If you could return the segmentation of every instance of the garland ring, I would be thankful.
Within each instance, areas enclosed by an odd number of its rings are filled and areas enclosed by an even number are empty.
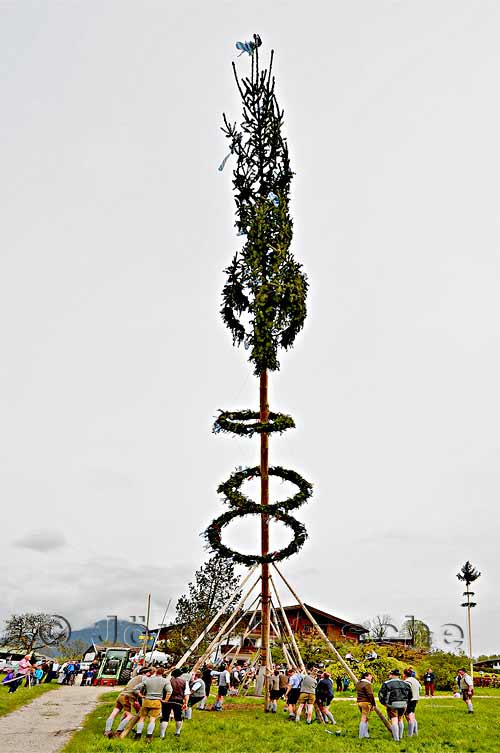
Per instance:
[[[233,509],[224,513],[213,521],[204,533],[208,546],[214,551],[238,564],[249,565],[283,560],[295,553],[303,546],[307,537],[307,533],[304,525],[287,513],[292,510],[302,505],[312,494],[312,485],[302,477],[297,472],[277,466],[269,468],[269,475],[279,477],[295,484],[299,490],[295,495],[277,503],[266,505],[262,505],[254,502],[240,491],[243,482],[260,475],[260,468],[256,466],[247,468],[234,474],[219,486],[217,491],[225,496],[227,502]],[[265,555],[248,555],[240,553],[228,547],[222,543],[222,530],[235,518],[247,515],[262,515],[264,514],[273,518],[292,529],[294,537],[290,543],[282,549]]]
[[[290,428],[295,428],[295,423],[292,417],[286,414],[270,412],[268,422],[260,422],[260,413],[256,411],[244,410],[246,411],[221,411],[214,423],[213,429],[214,433],[224,432],[233,433],[242,436],[251,436],[255,433],[265,433],[282,432]]]

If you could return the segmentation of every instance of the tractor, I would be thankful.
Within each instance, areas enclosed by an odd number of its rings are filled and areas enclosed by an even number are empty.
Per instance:
[[[132,665],[131,656],[136,653],[136,649],[120,648],[107,648],[102,659],[100,667],[96,678],[93,684],[98,685],[112,686],[120,684],[125,684],[130,680],[132,671]]]

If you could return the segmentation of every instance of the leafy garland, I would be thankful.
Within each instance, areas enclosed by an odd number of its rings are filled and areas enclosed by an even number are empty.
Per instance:
[[[292,510],[297,508],[306,502],[312,494],[312,485],[297,472],[277,466],[269,468],[269,475],[279,477],[296,485],[299,490],[295,495],[275,504],[263,505],[254,502],[239,490],[244,482],[260,475],[260,467],[248,467],[232,474],[228,480],[219,485],[217,491],[225,496],[225,500],[233,509],[224,513],[213,521],[203,534],[211,550],[236,563],[250,566],[256,563],[268,563],[285,559],[298,552],[307,539],[307,532],[304,525],[287,513]],[[293,530],[294,536],[289,545],[280,550],[272,552],[265,556],[257,555],[245,555],[230,548],[222,543],[222,530],[235,518],[247,515],[263,515],[267,515],[275,520],[283,523]]]
[[[281,433],[289,428],[295,428],[295,422],[291,416],[279,413],[269,412],[269,422],[259,422],[260,413],[256,411],[244,410],[246,411],[221,411],[214,423],[213,432],[218,433],[222,432],[233,433],[242,436],[247,436],[251,437],[255,433],[266,433],[279,432]],[[246,423],[253,420],[255,423]]]

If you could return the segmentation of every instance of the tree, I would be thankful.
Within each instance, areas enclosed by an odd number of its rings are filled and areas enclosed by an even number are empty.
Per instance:
[[[393,618],[388,614],[383,614],[381,615],[376,615],[372,618],[369,619],[364,622],[364,626],[369,630],[370,637],[375,640],[381,640],[387,637],[392,631],[393,635],[398,632],[393,623]]]
[[[4,633],[2,637],[2,643],[22,650],[27,654],[48,645],[58,645],[67,640],[69,626],[60,617],[43,613],[26,613],[22,614],[14,614],[6,620]]]
[[[208,623],[230,597],[233,592],[234,596],[226,612],[232,612],[232,607],[238,600],[240,594],[236,592],[241,578],[234,573],[235,566],[231,560],[215,555],[206,562],[195,574],[194,582],[188,583],[188,595],[182,595],[177,602],[175,624],[185,625],[195,622],[200,622],[204,625]]]
[[[401,627],[401,636],[407,638],[411,641],[412,647],[416,649],[422,649],[429,651],[431,647],[432,635],[429,628],[425,622],[412,617],[412,618],[406,620]]]
[[[83,653],[88,647],[88,643],[80,639],[67,641],[59,646],[58,659],[65,661],[71,659],[78,659],[83,658]]]
[[[165,641],[160,641],[157,647],[170,655],[173,660],[178,660],[190,645],[202,632],[205,627],[230,598],[234,594],[226,610],[227,614],[231,613],[241,594],[237,589],[241,578],[234,573],[235,567],[231,560],[215,555],[206,562],[195,574],[194,581],[188,584],[188,593],[181,596],[178,600],[176,606],[176,616],[173,624],[167,628]],[[208,635],[206,640],[200,644],[200,651],[209,643]]]

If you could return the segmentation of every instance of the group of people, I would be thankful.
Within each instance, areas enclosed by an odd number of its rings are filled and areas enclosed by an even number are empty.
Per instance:
[[[415,713],[420,694],[421,686],[412,668],[408,668],[403,671],[403,679],[399,669],[393,669],[389,674],[389,678],[382,684],[378,694],[378,699],[386,708],[392,735],[395,741],[402,740],[404,733],[404,718],[408,725],[408,738],[418,734],[418,723]],[[357,696],[357,701],[361,716],[359,728],[359,738],[369,738],[368,724],[370,713],[375,707],[375,700],[372,687],[373,678],[370,672],[365,672],[356,686]]]
[[[160,738],[164,739],[171,718],[175,723],[175,736],[179,738],[184,720],[192,719],[192,709],[207,710],[207,701],[214,679],[216,684],[215,700],[210,710],[222,711],[225,698],[255,674],[255,669],[247,666],[227,666],[223,664],[216,669],[210,664],[197,671],[174,669],[170,672],[163,667],[140,668],[119,695],[112,711],[106,722],[104,733],[106,737],[121,736],[128,724],[135,729],[135,739],[140,739],[146,725],[146,741],[151,743],[157,722],[160,718]],[[265,674],[269,699],[265,712],[276,713],[278,700],[283,699],[289,721],[300,723],[303,713],[307,724],[312,724],[314,711],[318,722],[335,725],[336,723],[329,707],[334,697],[333,682],[329,672],[310,664],[306,670],[286,669],[278,665]],[[386,709],[393,740],[400,741],[404,734],[404,721],[406,720],[408,737],[416,736],[418,732],[416,710],[422,688],[414,670],[410,667],[401,672],[394,668],[379,689],[378,700]],[[359,738],[369,738],[369,718],[376,706],[372,672],[364,672],[356,685],[356,700],[360,713]],[[472,714],[473,681],[462,668],[457,677],[461,695]],[[423,677],[426,695],[433,695],[435,676],[430,668]],[[113,723],[120,713],[122,718],[113,733]]]
[[[82,668],[80,662],[76,660],[71,660],[61,663],[56,660],[38,660],[34,653],[24,656],[15,667],[11,667],[3,679],[2,684],[8,687],[8,693],[15,693],[24,681],[25,687],[51,682],[57,679],[58,684],[73,685],[81,673],[80,685],[92,685],[99,665],[95,664]]]
[[[157,720],[160,719],[160,739],[165,738],[169,722],[173,719],[175,726],[175,737],[180,737],[183,721],[192,719],[192,710],[195,705],[201,710],[206,709],[207,690],[201,669],[195,671],[175,669],[170,673],[163,667],[146,667],[138,670],[121,692],[110,715],[106,720],[104,734],[108,738],[121,737],[129,723],[131,728],[135,727],[134,739],[141,740],[146,725],[146,743],[152,742]],[[229,681],[227,669],[216,674],[223,675],[224,687],[226,691],[221,695],[226,696]],[[113,722],[121,713],[121,718],[115,731],[113,731]]]
[[[404,734],[404,718],[408,726],[408,738],[418,734],[418,722],[416,716],[416,709],[420,696],[421,686],[412,667],[403,670],[403,677],[398,669],[393,669],[389,674],[389,678],[382,684],[378,694],[378,699],[386,708],[392,735],[394,740],[398,741],[402,739]],[[357,702],[361,715],[361,719],[359,727],[359,738],[369,738],[368,723],[370,714],[375,708],[375,700],[372,685],[373,677],[371,673],[365,671],[356,686],[357,696]],[[458,672],[457,679],[459,693],[466,705],[469,713],[473,713],[472,695],[474,691],[472,678],[462,667]],[[434,694],[435,675],[430,667],[423,676],[426,696],[431,698]]]
[[[306,723],[312,724],[312,717],[314,709],[316,709],[316,719],[327,724],[337,724],[329,708],[330,704],[334,697],[333,682],[328,672],[309,664],[305,672],[297,669],[291,669],[287,671],[288,680],[284,696],[288,711],[288,721],[300,722],[303,710],[305,711]]]

